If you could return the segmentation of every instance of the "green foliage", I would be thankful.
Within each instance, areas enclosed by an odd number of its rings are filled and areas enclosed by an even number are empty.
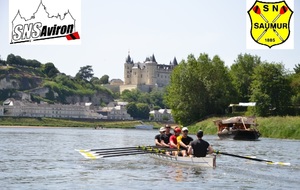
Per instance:
[[[150,110],[148,104],[142,103],[138,103],[136,104],[137,108],[137,118],[142,119],[149,119],[149,114]]]
[[[154,105],[153,110],[158,110],[162,108],[159,106],[155,106]]]
[[[45,63],[47,64],[43,65],[42,70],[42,72],[50,78],[52,78],[56,76],[59,72],[59,70],[53,65],[55,64],[48,62],[50,63]]]
[[[165,100],[167,104],[172,110],[172,114],[176,122],[186,125],[197,121],[207,115],[224,113],[234,94],[228,71],[228,70],[218,56],[215,56],[212,61],[207,54],[200,54],[197,60],[193,55],[189,55],[186,62],[183,60],[173,71],[171,77],[171,82],[167,89],[167,92],[165,96]]]
[[[109,76],[108,75],[104,75],[99,79],[99,83],[102,84],[108,84],[109,82]]]
[[[297,66],[296,64],[294,70],[296,74],[299,74],[300,72],[300,64],[298,62]]]
[[[95,85],[100,84],[100,81],[98,77],[92,77],[90,81],[91,83]]]
[[[128,103],[126,106],[127,112],[131,117],[136,118],[138,117],[138,109],[136,105],[136,103],[132,102]]]
[[[139,97],[141,94],[141,92],[139,90],[135,89],[131,90],[132,91],[128,90],[124,90],[121,95],[121,99],[128,102],[138,102]]]
[[[167,106],[165,106],[163,97],[164,95],[164,91],[162,91],[154,90],[149,93],[145,92],[141,92],[140,90],[134,89],[132,90],[124,90],[121,95],[121,99],[128,102],[143,103],[148,104],[151,108],[155,108],[153,107],[157,106],[161,108],[165,108]]]
[[[283,65],[279,64],[274,64],[264,63],[254,68],[253,81],[251,84],[251,88],[252,94],[250,100],[257,103],[253,113],[260,116],[277,115],[287,115],[288,106],[290,105],[291,97],[291,91],[290,82],[285,74]]]
[[[10,65],[26,66],[27,67],[37,68],[41,67],[41,63],[39,61],[35,60],[27,60],[19,56],[15,56],[14,54],[9,54],[7,57],[6,63]]]
[[[94,74],[93,71],[92,67],[91,65],[87,65],[87,66],[82,67],[81,66],[79,71],[76,75],[76,78],[82,80],[88,80],[92,78]]]
[[[230,71],[230,75],[232,79],[232,82],[236,91],[236,96],[237,94],[235,101],[232,103],[245,102],[249,102],[249,101],[251,94],[250,86],[252,82],[252,77],[254,70],[257,66],[261,64],[260,57],[256,56],[253,56],[249,54],[239,54],[234,64],[232,64]]]
[[[149,119],[149,114],[150,110],[148,104],[142,103],[137,103],[131,102],[126,105],[127,113],[131,115],[131,117],[139,119]]]

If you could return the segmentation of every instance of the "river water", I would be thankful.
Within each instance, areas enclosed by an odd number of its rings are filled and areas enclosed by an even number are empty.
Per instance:
[[[136,155],[92,160],[88,160],[73,149],[109,148],[142,145],[153,145],[154,137],[158,132],[155,130],[111,129],[96,130],[88,128],[10,128],[0,127],[0,189],[5,190],[15,189],[30,190],[54,189],[58,190],[67,189],[194,189],[299,189],[300,179],[300,140],[285,140],[262,138],[258,141],[245,141],[219,140],[216,135],[205,135],[204,138],[216,149],[233,154],[252,156],[262,159],[277,161],[290,162],[291,166],[268,165],[263,162],[254,161],[222,155],[217,157],[217,165],[216,169],[208,168],[199,168],[185,167],[156,160],[146,155]],[[195,134],[190,136],[195,138]]]

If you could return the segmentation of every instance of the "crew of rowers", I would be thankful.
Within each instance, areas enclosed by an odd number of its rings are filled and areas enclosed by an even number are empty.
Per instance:
[[[159,130],[160,134],[156,135],[155,138],[155,142],[156,146],[173,149],[172,150],[174,151],[167,151],[166,154],[176,156],[185,156],[183,157],[189,156],[200,157],[204,157],[208,154],[213,154],[214,150],[207,141],[206,141],[202,139],[203,135],[203,131],[199,130],[196,135],[197,139],[195,140],[194,141],[192,137],[188,136],[188,128],[183,126],[182,130],[179,126],[175,126],[173,130],[174,130],[174,134],[171,133],[171,126],[167,124],[165,127],[161,127]]]

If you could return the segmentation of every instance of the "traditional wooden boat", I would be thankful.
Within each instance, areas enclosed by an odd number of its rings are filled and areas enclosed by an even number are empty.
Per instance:
[[[254,117],[248,117],[236,116],[238,117],[233,117],[226,119],[215,120],[214,122],[217,127],[218,127],[218,131],[217,133],[220,139],[224,139],[229,138],[236,140],[257,140],[260,136],[259,130],[257,128],[258,124],[256,122],[256,118]]]
[[[151,156],[149,157],[170,163],[175,163],[179,165],[185,166],[200,167],[210,167],[215,168],[216,166],[216,155],[208,155],[205,157],[188,157],[176,156],[172,156],[164,154],[156,154],[154,153],[149,155]]]

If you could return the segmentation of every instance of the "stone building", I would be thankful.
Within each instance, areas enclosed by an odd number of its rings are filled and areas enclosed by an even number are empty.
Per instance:
[[[3,104],[4,112],[3,116],[22,117],[40,117],[63,118],[73,118],[96,119],[102,119],[102,116],[90,108],[91,104],[87,103],[83,105],[77,104],[70,105],[56,104],[51,104],[43,103],[39,104],[26,102],[18,101],[11,99],[7,99]]]
[[[170,81],[170,77],[173,69],[178,65],[176,58],[169,64],[158,64],[156,60],[154,55],[147,57],[144,62],[136,62],[135,64],[130,55],[128,55],[124,64],[124,84],[120,86],[120,93],[126,89],[130,90],[134,89],[138,89],[145,92],[149,92],[154,88],[162,88],[168,85]]]

